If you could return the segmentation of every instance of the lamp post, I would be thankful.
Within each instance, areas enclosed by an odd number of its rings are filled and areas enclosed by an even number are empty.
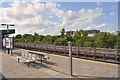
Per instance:
[[[9,30],[9,26],[16,26],[13,24],[0,24],[3,26],[7,26],[7,38],[9,38],[8,34]],[[8,55],[10,52],[10,48],[8,48]],[[12,48],[11,50],[11,56],[12,54]],[[5,47],[5,51],[6,53],[6,49]]]

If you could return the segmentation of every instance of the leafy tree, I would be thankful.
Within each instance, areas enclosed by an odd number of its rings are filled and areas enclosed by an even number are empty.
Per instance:
[[[30,34],[25,34],[21,37],[25,38],[29,36],[33,36]]]
[[[60,45],[58,44],[63,45],[66,43],[66,38],[59,38],[55,40],[55,44]]]
[[[42,41],[44,37],[45,36],[41,35],[39,36],[38,36],[36,40],[38,41]]]
[[[65,33],[65,29],[63,27],[60,32],[61,33],[61,37],[63,37]]]
[[[66,36],[65,33],[65,29],[63,29],[65,28],[61,29],[60,33],[62,34],[60,35],[53,36],[47,35],[48,36],[39,35],[38,33],[34,33],[34,35],[28,34],[21,35],[21,34],[15,36],[14,38],[15,42],[20,42],[35,43],[40,43],[42,42],[51,44],[55,43],[56,44],[62,44],[62,45],[69,41],[72,41],[73,43],[73,45],[80,46],[88,46],[86,47],[93,46],[104,47],[104,46],[108,48],[110,47],[113,48],[120,49],[120,31],[116,31],[119,33],[115,34],[114,34],[106,32],[96,33],[95,36],[90,37],[86,35],[88,35],[88,32],[83,30],[79,30],[79,31],[77,30],[74,35],[75,36]]]
[[[25,40],[27,40],[28,43],[33,43],[35,40],[34,36],[28,36]],[[24,41],[24,42],[25,42],[26,41]]]
[[[114,48],[119,49],[120,49],[120,33],[119,31],[116,37],[117,37],[117,40],[116,40]]]
[[[74,35],[73,38],[73,39],[75,43],[75,45],[82,46],[83,46],[85,41],[88,34],[88,32],[83,30],[78,30],[80,31],[77,30]]]
[[[20,34],[16,35],[16,38],[21,38],[22,36],[23,35]]]
[[[73,41],[73,40],[72,36],[66,36],[66,41]]]
[[[74,35],[73,38],[74,42],[75,41],[81,38],[81,35],[80,31],[77,30]]]
[[[48,35],[44,37],[42,41],[42,42],[51,43],[51,44],[54,43],[54,42],[56,38],[56,37]]]
[[[87,37],[88,33],[87,31],[82,30],[78,31],[80,32],[82,37]]]
[[[39,35],[38,33],[34,32],[34,37],[36,41]]]

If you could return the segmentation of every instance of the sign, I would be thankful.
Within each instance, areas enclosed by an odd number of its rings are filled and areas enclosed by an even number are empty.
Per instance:
[[[13,49],[14,49],[14,38],[9,38],[10,40],[10,48]]]
[[[6,47],[6,40],[7,39],[3,38],[3,47]]]
[[[8,38],[6,38],[6,48],[10,48],[10,39]]]
[[[3,46],[6,48],[14,49],[14,38],[3,38]]]

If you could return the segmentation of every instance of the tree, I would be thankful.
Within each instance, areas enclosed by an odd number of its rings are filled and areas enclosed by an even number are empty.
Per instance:
[[[77,30],[74,35],[73,38],[74,42],[75,41],[81,38],[81,35],[80,31]]]
[[[61,33],[61,37],[63,37],[65,33],[65,29],[63,27],[60,32]]]
[[[64,45],[66,42],[71,41],[73,42],[73,45],[80,46],[87,46],[87,47],[91,46],[94,47],[92,46],[104,47],[104,46],[108,48],[111,48],[109,47],[113,48],[120,49],[120,31],[117,31],[117,34],[110,33],[106,32],[96,33],[95,36],[91,37],[87,36],[88,34],[88,32],[83,30],[79,30],[79,31],[77,30],[74,35],[75,36],[68,36],[63,34],[65,34],[65,30],[63,27],[60,32],[62,34],[60,35],[53,36],[47,35],[48,36],[39,35],[39,34],[35,32],[34,35],[28,34],[21,35],[19,34],[14,37],[15,42],[24,42],[26,41],[28,43],[39,43],[43,42],[52,44],[54,43],[59,44],[59,43]]]
[[[24,42],[27,40],[28,43],[33,43],[35,40],[34,36],[28,36],[25,40]]]
[[[38,38],[39,38],[39,34],[35,32],[34,33],[34,39],[35,41],[39,41]]]
[[[37,37],[37,41],[42,41],[44,37],[45,36],[41,35]]]
[[[61,37],[55,40],[55,44],[60,45],[58,44],[63,45],[66,43],[66,38],[63,38]]]
[[[55,43],[54,42],[56,38],[57,37],[53,36],[48,35],[44,37],[42,41],[43,42],[53,44],[51,43]]]
[[[36,38],[40,35],[38,33],[34,32],[34,37]]]
[[[114,48],[119,49],[120,49],[120,31],[119,31],[116,37],[117,37],[117,40],[116,40]]]
[[[80,30],[80,31],[83,36],[83,37],[87,37],[88,36],[88,32],[83,30]]]
[[[101,32],[99,36],[96,36],[94,37],[95,45],[102,47],[106,46],[107,42],[107,38],[109,38],[106,36],[110,35],[106,32],[102,32],[102,34]]]
[[[22,36],[23,35],[20,34],[16,35],[16,38],[21,38]]]
[[[77,30],[74,35],[73,38],[73,39],[75,43],[75,45],[82,46],[83,46],[85,41],[88,34],[88,32],[83,30],[78,30],[80,31]]]
[[[73,41],[73,40],[72,36],[66,36],[66,40],[69,41]]]

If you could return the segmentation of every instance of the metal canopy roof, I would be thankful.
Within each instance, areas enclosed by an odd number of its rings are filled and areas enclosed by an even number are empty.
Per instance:
[[[15,29],[9,29],[9,30],[8,34],[12,34],[15,33]],[[0,33],[5,34],[7,34],[7,30],[0,30]]]

